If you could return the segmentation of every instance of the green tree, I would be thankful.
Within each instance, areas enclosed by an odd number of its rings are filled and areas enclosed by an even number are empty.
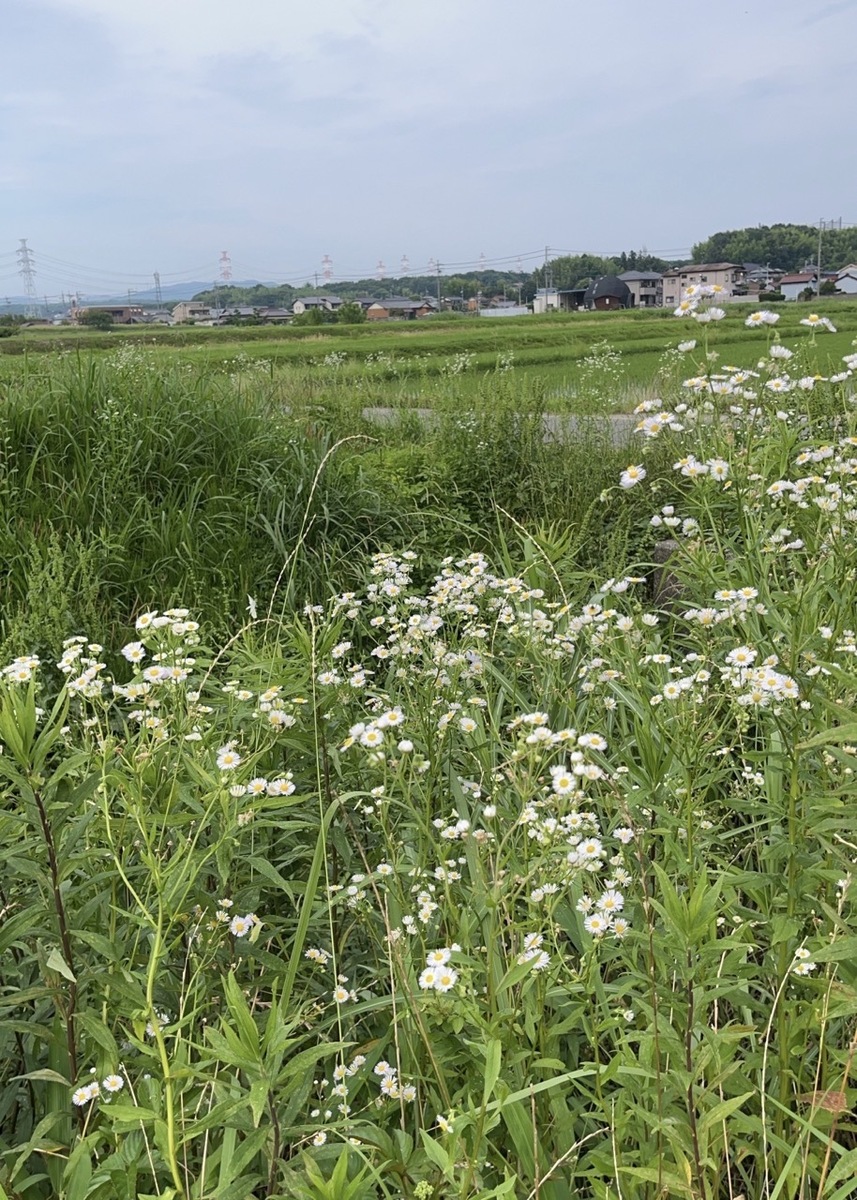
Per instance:
[[[771,226],[762,226],[719,232],[692,247],[694,263],[722,261],[759,263],[789,271],[799,270],[808,263],[817,261],[819,233],[818,226],[779,223]],[[857,259],[857,227],[822,229],[822,264],[825,268],[838,269]]]
[[[111,314],[107,310],[101,309],[90,309],[79,316],[79,324],[97,331],[107,331],[112,329],[113,325],[113,320]]]
[[[320,326],[336,319],[334,314],[323,312],[319,307],[312,307],[304,312],[296,315],[293,321],[293,325],[298,326]]]
[[[358,302],[350,301],[342,304],[337,314],[337,322],[344,324],[357,324],[365,322],[366,317],[364,308]]]

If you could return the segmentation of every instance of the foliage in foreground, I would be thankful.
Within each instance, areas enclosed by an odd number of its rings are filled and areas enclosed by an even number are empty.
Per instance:
[[[563,570],[561,548],[527,536],[517,561],[475,553],[450,558],[421,586],[411,552],[376,554],[366,584],[289,618],[276,618],[276,598],[215,654],[185,609],[141,614],[117,682],[108,679],[103,646],[73,637],[57,664],[25,654],[2,671],[3,821],[0,1183],[11,1197],[385,1197],[748,1196],[852,1196],[857,1158],[851,1077],[857,1008],[854,911],[855,565],[857,438],[849,365],[834,382],[817,380],[772,339],[755,379],[700,363],[683,404],[640,412],[641,433],[676,461],[669,484],[632,463],[603,500],[607,510],[647,494],[654,528],[676,538],[668,575],[651,591],[635,568],[587,587]]]
[[[332,398],[309,381],[274,381],[266,365],[241,359],[220,370],[158,362],[144,347],[125,347],[99,360],[71,356],[25,364],[0,392],[0,551],[5,567],[0,583],[0,646],[58,653],[63,639],[84,627],[92,638],[111,643],[122,637],[137,612],[154,604],[191,606],[213,635],[228,639],[249,595],[269,595],[280,577],[279,603],[298,604],[359,582],[371,554],[385,545],[415,546],[438,558],[451,540],[484,548],[496,532],[499,506],[520,521],[548,524],[560,520],[579,529],[581,545],[600,491],[621,467],[621,451],[597,428],[570,445],[544,439],[544,397],[512,377],[497,375],[483,397],[466,404],[452,395],[431,426],[406,414],[372,422],[363,415],[364,396]],[[620,540],[629,523],[627,512],[618,520]]]

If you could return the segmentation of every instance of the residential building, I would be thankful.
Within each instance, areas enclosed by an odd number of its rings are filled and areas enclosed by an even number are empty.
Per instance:
[[[617,278],[627,286],[631,295],[630,307],[660,307],[663,301],[662,280],[661,273],[630,270],[620,274]]]
[[[724,298],[733,295],[743,293],[746,287],[746,272],[743,265],[730,263],[712,263],[708,264],[692,264],[672,269],[664,274],[662,278],[663,306],[674,307],[683,299],[685,290],[691,286],[706,285],[715,288]]]
[[[772,268],[769,264],[764,266],[754,263],[743,263],[746,274],[746,281],[749,291],[771,291],[776,290],[776,286],[784,271],[778,268]]]
[[[593,281],[586,290],[584,296],[584,304],[586,308],[604,311],[623,309],[631,307],[631,292],[629,286],[619,278],[615,276],[603,276]]]
[[[848,294],[857,294],[857,265],[851,264],[838,271],[835,280],[836,287],[838,292]]]
[[[329,312],[335,312],[342,306],[343,301],[340,297],[333,295],[324,295],[320,296],[310,296],[298,297],[293,303],[292,310],[295,315],[302,315],[314,308]]]
[[[172,316],[174,323],[185,323],[195,321],[206,321],[211,319],[212,311],[209,305],[194,301],[185,301],[178,304],[172,309]]]
[[[433,315],[437,310],[436,302],[428,299],[414,300],[402,297],[394,297],[376,301],[367,307],[366,312],[367,320],[377,320],[400,319],[411,320]]]
[[[77,324],[83,315],[94,311],[105,312],[109,313],[114,324],[133,324],[144,323],[144,311],[142,306],[125,305],[95,304],[85,307],[72,309],[72,320]]]
[[[796,301],[807,289],[814,293],[817,291],[817,271],[805,272],[783,275],[779,282],[779,289],[786,300]]]
[[[561,309],[560,294],[559,289],[551,288],[541,288],[537,290],[533,300],[533,310],[534,314],[543,314],[549,311],[557,311]]]

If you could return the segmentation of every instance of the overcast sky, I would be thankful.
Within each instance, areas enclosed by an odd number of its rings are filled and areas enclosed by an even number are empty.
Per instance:
[[[234,278],[307,280],[329,254],[335,278],[370,275],[380,259],[396,275],[405,254],[412,270],[423,270],[430,258],[469,269],[481,260],[530,269],[544,250],[612,252],[641,247],[676,258],[713,231],[753,224],[838,218],[857,223],[857,141],[855,137],[857,0],[724,0],[706,5],[686,0],[300,0],[0,0],[0,293],[21,293],[14,252],[24,236],[33,252],[39,293],[145,285],[157,269],[163,278],[215,279],[221,250],[229,250]]]

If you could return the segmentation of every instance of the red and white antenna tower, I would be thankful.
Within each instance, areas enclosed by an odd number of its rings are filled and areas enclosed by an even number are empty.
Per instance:
[[[410,263],[407,254],[402,254],[400,262],[400,271],[402,276],[408,275],[410,271]]]
[[[330,283],[333,277],[333,260],[328,254],[324,254],[322,261],[322,278],[325,283]]]
[[[219,280],[223,282],[229,282],[232,278],[232,268],[230,254],[226,249],[220,252],[219,265]]]
[[[376,265],[376,279],[380,281],[386,276],[386,267],[383,260],[379,259]]]

